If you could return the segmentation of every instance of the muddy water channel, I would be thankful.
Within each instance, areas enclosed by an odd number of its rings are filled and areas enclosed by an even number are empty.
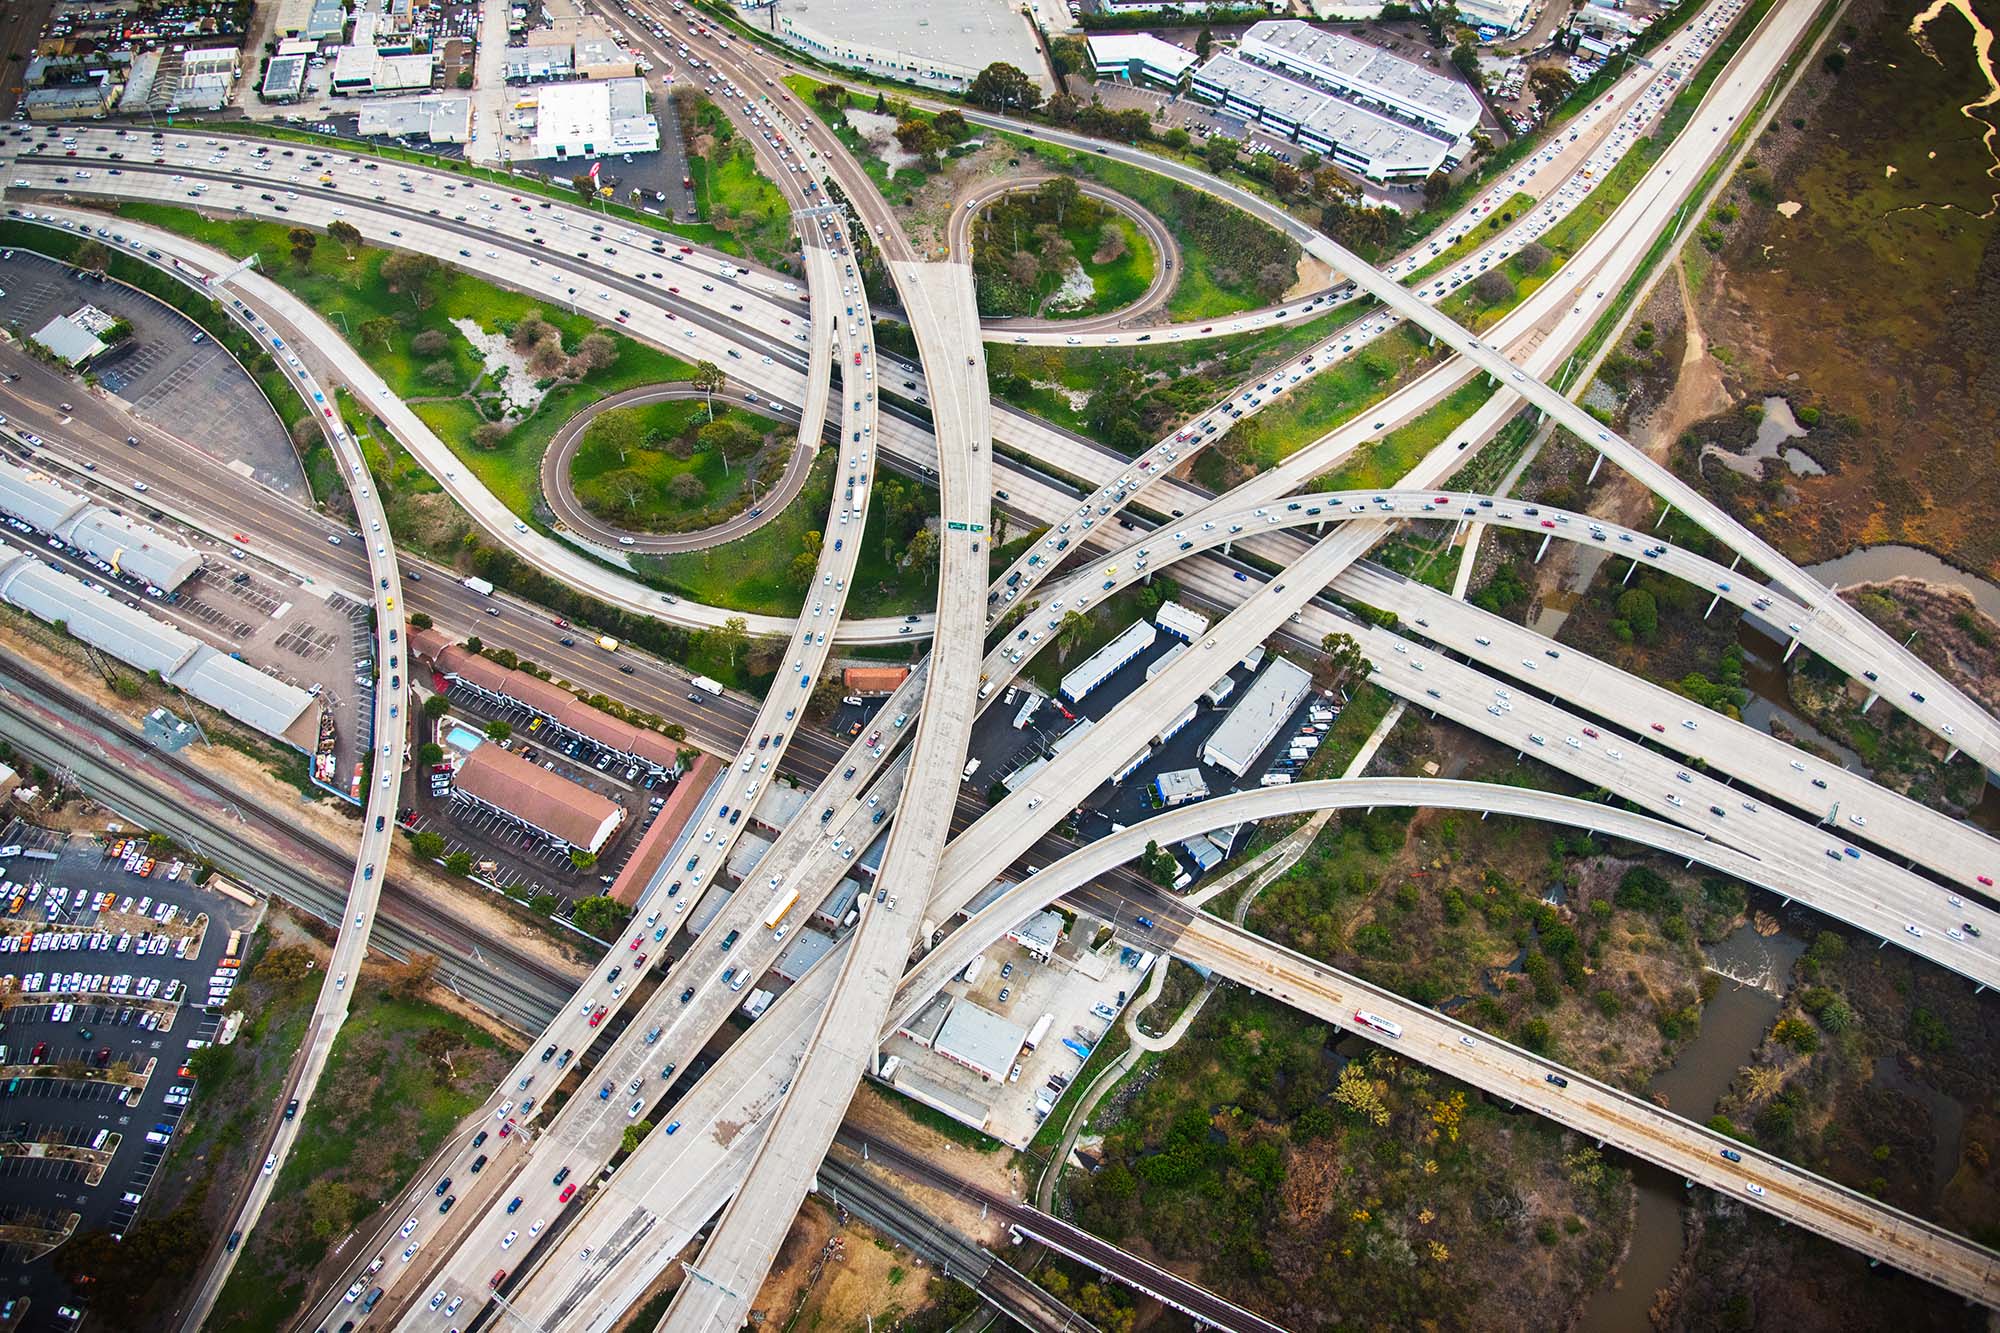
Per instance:
[[[1723,978],[1713,998],[1704,1006],[1699,1033],[1651,1083],[1647,1090],[1673,1112],[1699,1122],[1709,1119],[1734,1076],[1775,1021],[1794,961],[1807,944],[1803,936],[1789,927],[1763,938],[1747,923],[1708,950],[1710,968]],[[1648,1328],[1648,1312],[1659,1289],[1665,1286],[1684,1248],[1681,1210],[1688,1193],[1681,1178],[1648,1164],[1633,1164],[1638,1206],[1627,1256],[1586,1303],[1578,1325],[1582,1333],[1627,1333]]]

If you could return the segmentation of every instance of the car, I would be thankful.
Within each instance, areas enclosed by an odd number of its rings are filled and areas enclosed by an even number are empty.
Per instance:
[[[576,1184],[572,1183],[563,1189],[559,1196],[558,1202],[564,1204],[570,1201],[576,1193],[578,1188]]]
[[[511,1199],[505,1210],[509,1215],[519,1210],[524,1201],[523,1196],[516,1196]]]
[[[1907,934],[1920,939],[1923,935],[1922,929],[1914,923],[1906,923],[1904,928]]]
[[[440,1203],[437,1211],[441,1214],[447,1214],[456,1202],[456,1195],[447,1195]]]
[[[504,1250],[511,1247],[518,1237],[519,1233],[517,1229],[510,1229],[502,1239],[499,1246]]]
[[[1743,1160],[1740,1153],[1732,1149],[1720,1149],[1720,1154],[1723,1159],[1733,1162],[1740,1162]]]
[[[645,1104],[644,1099],[636,1099],[629,1104],[627,1113],[629,1119],[635,1119],[643,1111]]]
[[[266,1175],[272,1174],[275,1168],[276,1162],[275,1154],[269,1154],[262,1168],[262,1173]]]
[[[1981,932],[1976,926],[1969,922],[1963,922],[1960,927],[1966,934],[1974,938],[1980,938]]]
[[[453,1179],[449,1176],[444,1176],[437,1184],[434,1189],[434,1197],[441,1197],[448,1191]]]
[[[1558,1074],[1550,1073],[1545,1075],[1545,1081],[1554,1086],[1560,1088],[1566,1088],[1569,1084],[1568,1079]]]
[[[1766,1193],[1765,1189],[1760,1185],[1753,1182],[1747,1182],[1745,1186],[1746,1190],[1753,1195],[1759,1197],[1764,1197]]]

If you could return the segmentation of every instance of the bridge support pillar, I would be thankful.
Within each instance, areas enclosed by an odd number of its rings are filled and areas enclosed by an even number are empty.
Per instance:
[[[1721,599],[1721,594],[1717,593],[1712,599],[1708,607],[1704,612],[1703,619],[1706,620],[1713,611]]]
[[[1664,505],[1653,529],[1657,531],[1671,511],[1671,505]]]
[[[1867,713],[1880,696],[1877,692],[1871,691],[1861,707],[1860,712],[1864,714]]]
[[[1314,535],[1317,537],[1323,535],[1326,528],[1326,520],[1323,519],[1315,525]]]
[[[1223,552],[1226,557],[1232,554],[1233,541],[1229,541],[1224,543]]]
[[[1638,566],[1635,559],[1628,566],[1627,570],[1621,581],[1621,586],[1628,584],[1633,574]]]
[[[1790,658],[1797,649],[1801,641],[1798,636],[1794,635],[1789,641],[1782,660],[1788,662]]]
[[[1740,563],[1740,552],[1732,556],[1732,560],[1730,566],[1731,571],[1734,572],[1738,567]]]
[[[1150,586],[1154,574],[1149,570],[1144,574],[1143,583],[1146,586]]]
[[[1534,563],[1539,563],[1546,551],[1552,539],[1552,534],[1544,536],[1534,559]]]
[[[1950,765],[1960,752],[1959,748],[1954,745],[1949,750],[1943,762]]]
[[[1595,479],[1604,460],[1604,456],[1599,452],[1594,462],[1586,482],[1587,485],[1594,483]]]

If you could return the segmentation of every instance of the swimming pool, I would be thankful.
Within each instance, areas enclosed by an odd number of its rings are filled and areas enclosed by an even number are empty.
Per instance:
[[[462,754],[468,755],[483,742],[484,737],[461,726],[454,725],[447,734],[445,743]]]

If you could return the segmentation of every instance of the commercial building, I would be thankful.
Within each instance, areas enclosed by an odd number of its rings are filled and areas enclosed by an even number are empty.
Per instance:
[[[1311,688],[1310,674],[1281,656],[1274,656],[1260,675],[1250,685],[1204,745],[1202,761],[1242,776],[1290,719]]]
[[[106,79],[79,85],[34,88],[22,97],[21,105],[30,120],[43,121],[102,118],[111,108],[123,87]]]
[[[839,928],[844,917],[854,908],[860,889],[859,881],[849,878],[843,878],[832,893],[812,912],[811,919],[829,930]]]
[[[1513,35],[1528,26],[1533,0],[1457,0],[1457,13],[1461,20],[1477,28],[1494,30],[1496,35]]]
[[[573,70],[578,77],[588,79],[634,78],[638,72],[634,57],[608,37],[579,37],[573,45]]]
[[[1191,643],[1205,635],[1210,622],[1207,617],[1173,600],[1168,600],[1161,605],[1155,615],[1155,623],[1160,630],[1187,643]]]
[[[1205,799],[1209,794],[1207,783],[1198,769],[1182,769],[1159,773],[1154,780],[1155,792],[1163,806],[1170,808],[1196,800]]]
[[[561,742],[575,737],[623,757],[629,765],[657,775],[675,771],[679,762],[679,746],[664,734],[624,721],[579,700],[559,686],[523,671],[506,668],[453,642],[436,629],[412,629],[407,639],[412,659],[431,668],[440,689],[460,689],[488,703],[518,705],[536,714],[542,725],[530,728],[538,738]]]
[[[430,54],[387,55],[374,45],[358,43],[338,47],[333,64],[330,85],[332,94],[352,96],[411,92],[430,88],[433,79],[434,59]]]
[[[453,798],[493,812],[529,828],[557,846],[595,854],[602,849],[625,820],[626,810],[607,799],[491,743],[475,747],[453,775]]]
[[[20,776],[16,770],[4,763],[0,763],[0,804],[9,799],[21,786]]]
[[[1235,683],[1233,677],[1225,675],[1207,690],[1203,693],[1203,698],[1212,706],[1218,706],[1234,693]]]
[[[266,674],[121,601],[87,589],[79,579],[49,567],[30,554],[0,556],[0,600],[48,623],[63,623],[73,637],[145,673],[157,672],[162,680],[236,720],[309,755],[318,745],[322,708],[315,696]]]
[[[1107,34],[1088,37],[1088,44],[1097,78],[1140,84],[1152,84],[1170,89],[1178,87],[1183,76],[1199,62],[1199,57],[1189,50],[1149,34]]]
[[[924,4],[883,4],[873,0],[787,0],[778,13],[776,37],[825,63],[853,68],[885,79],[960,92],[990,63],[1006,62],[1024,71],[1047,88],[1047,77],[1039,46],[1022,13],[1006,0],[932,0]]]
[[[647,85],[641,78],[619,78],[607,80],[546,85],[536,92],[529,157],[562,160],[657,151],[660,141],[658,122],[647,109]]]
[[[72,368],[79,368],[106,350],[108,346],[73,316],[55,316],[31,335],[32,340]]]
[[[1157,636],[1152,623],[1138,620],[1100,649],[1084,662],[1065,675],[1060,685],[1060,694],[1073,703],[1079,701],[1153,644]]]
[[[1008,939],[1045,961],[1052,955],[1063,937],[1064,918],[1052,910],[1043,910],[1008,931]]]
[[[1420,64],[1350,37],[1294,20],[1257,22],[1243,34],[1237,54],[1248,61],[1282,71],[1297,79],[1346,96],[1359,104],[1375,107],[1454,139],[1477,127],[1482,110],[1478,99],[1466,85]]]
[[[1443,74],[1356,40],[1293,20],[1258,22],[1247,31],[1234,52],[1218,52],[1191,75],[1193,94],[1256,124],[1263,132],[1292,141],[1374,179],[1415,179],[1456,162],[1466,150],[1481,115],[1480,102],[1468,88]]]
[[[1186,643],[1175,643],[1146,666],[1145,679],[1149,681],[1170,668],[1176,660],[1190,650],[1190,645]]]
[[[574,68],[574,47],[568,43],[540,43],[506,48],[502,66],[504,81],[511,83],[536,83],[569,78]]]
[[[278,103],[295,101],[303,95],[310,58],[303,55],[277,55],[269,61],[259,93],[266,102]]]
[[[1152,737],[1155,744],[1164,744],[1194,720],[1198,712],[1198,706],[1191,703],[1179,714]]]
[[[843,687],[850,693],[861,696],[886,695],[893,693],[911,675],[908,667],[850,667],[843,670]]]
[[[931,1049],[955,998],[947,992],[941,991],[934,995],[903,1024],[898,1029],[898,1034],[908,1038],[924,1049]]]
[[[666,878],[667,856],[705,802],[709,787],[721,765],[719,759],[703,753],[678,781],[614,881],[609,896],[630,909],[657,878]]]
[[[1181,849],[1193,861],[1202,873],[1208,872],[1225,859],[1225,854],[1220,850],[1205,836],[1198,836],[1184,840],[1180,844]]]
[[[278,37],[319,41],[339,38],[346,28],[346,11],[342,0],[282,0],[277,8],[276,33]]]
[[[732,891],[715,886],[690,911],[687,928],[691,937],[698,937],[715,921],[734,895]]]
[[[357,130],[362,135],[426,140],[435,144],[464,144],[471,139],[472,99],[463,93],[425,95],[408,99],[364,103],[357,118]]]
[[[953,1003],[931,1046],[937,1055],[972,1070],[987,1079],[1005,1081],[1027,1035],[1027,1029],[996,1013],[962,998]]]
[[[818,930],[808,928],[799,930],[781,952],[774,966],[777,974],[786,981],[796,981],[833,949],[834,942],[832,937]]]
[[[27,523],[45,537],[53,537],[165,592],[175,591],[202,568],[200,553],[51,479],[20,467],[0,466],[0,513]]]
[[[1218,7],[1217,0],[1086,0],[1085,7],[1089,13],[1110,16],[1119,16],[1157,11],[1177,13],[1188,16],[1201,16]],[[1230,0],[1220,7],[1232,9],[1261,8],[1273,13],[1284,12],[1288,0]]]

